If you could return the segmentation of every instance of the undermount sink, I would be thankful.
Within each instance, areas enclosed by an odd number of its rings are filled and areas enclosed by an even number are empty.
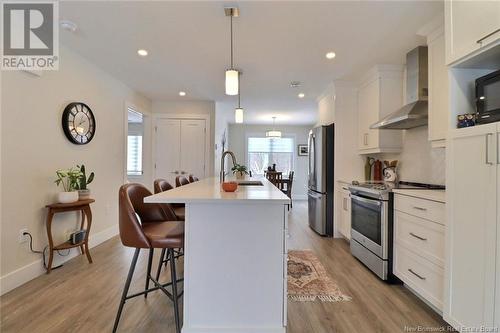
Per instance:
[[[240,181],[235,181],[241,186],[263,186],[263,183],[261,181],[243,180],[238,180]]]

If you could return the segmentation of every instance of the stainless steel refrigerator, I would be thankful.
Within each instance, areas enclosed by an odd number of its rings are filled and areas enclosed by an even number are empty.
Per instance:
[[[334,216],[333,212],[334,194],[334,124],[317,127],[312,129],[309,134],[308,143],[309,150],[308,175],[308,214],[310,227],[319,234],[325,236],[333,236],[333,232]]]

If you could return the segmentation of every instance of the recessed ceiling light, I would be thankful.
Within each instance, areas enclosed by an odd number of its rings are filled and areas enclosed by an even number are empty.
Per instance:
[[[148,51],[144,49],[140,49],[137,51],[138,55],[143,56],[143,57],[148,55]]]
[[[300,98],[304,98],[305,96],[305,94],[303,93],[299,93],[298,96]]]
[[[179,96],[186,96],[186,92],[182,91],[180,91],[179,94]]]
[[[336,57],[336,54],[333,52],[327,52],[329,53],[325,53],[327,54],[325,55],[327,59],[332,59]]]

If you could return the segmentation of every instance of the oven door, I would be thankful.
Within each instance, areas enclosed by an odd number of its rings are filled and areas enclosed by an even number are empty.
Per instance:
[[[351,237],[379,257],[383,259],[388,259],[388,246],[387,242],[388,232],[388,202],[384,201],[351,194]]]

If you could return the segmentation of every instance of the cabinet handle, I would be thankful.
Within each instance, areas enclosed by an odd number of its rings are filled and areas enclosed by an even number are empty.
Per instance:
[[[347,198],[343,198],[343,208],[346,212],[347,210]]]
[[[478,40],[477,41],[476,43],[481,44],[482,42],[482,41],[495,34],[498,32],[500,32],[500,28],[490,33]]]
[[[413,207],[414,209],[422,211],[427,211],[427,209],[422,207],[414,206]]]
[[[411,269],[408,269],[408,271],[417,277],[422,280],[426,280],[426,277],[424,277],[418,274]]]
[[[365,146],[368,145],[368,133],[365,133],[364,136],[364,144]]]
[[[415,234],[412,232],[409,233],[409,234],[414,237],[418,239],[423,241],[427,241],[427,238],[424,238]]]
[[[170,173],[175,174],[179,174],[179,172],[177,171],[173,171]]]
[[[185,171],[181,171],[182,176],[183,175],[187,173]]]
[[[496,134],[496,155],[497,165],[499,165],[500,163],[500,156],[499,149],[500,147],[499,142],[500,134],[498,131]]]
[[[490,133],[487,133],[485,137],[486,152],[485,155],[485,163],[488,165],[493,165],[493,163],[491,162],[489,162],[489,138],[494,134]]]

